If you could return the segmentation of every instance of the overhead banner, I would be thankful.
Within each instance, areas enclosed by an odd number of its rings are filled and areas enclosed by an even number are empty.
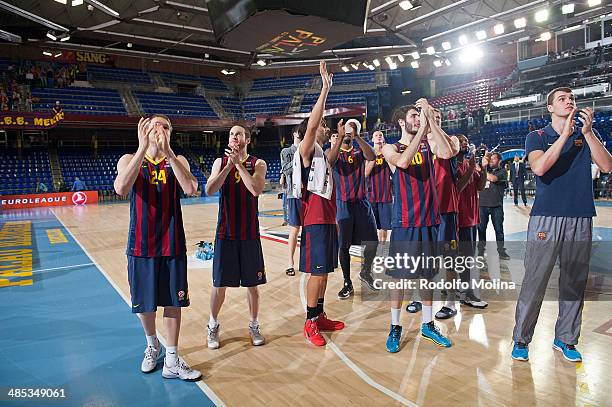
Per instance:
[[[53,57],[45,58],[47,60],[72,64],[83,62],[87,63],[104,64],[113,64],[116,58],[115,56],[110,54],[102,53],[79,51],[69,51],[63,50],[61,55],[57,58]]]
[[[0,196],[0,206],[2,210],[45,207],[72,205],[78,206],[89,205],[98,203],[98,191],[79,191],[77,192],[51,193],[41,194],[11,195]]]
[[[43,113],[5,112],[0,114],[0,129],[11,129],[34,130],[45,130],[53,128],[65,118],[65,112],[56,113]]]

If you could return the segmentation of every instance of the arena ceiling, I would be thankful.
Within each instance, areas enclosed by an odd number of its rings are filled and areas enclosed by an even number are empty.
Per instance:
[[[0,0],[0,41],[34,44],[44,48],[83,50],[155,59],[160,59],[228,67],[249,67],[258,69],[305,64],[303,59],[282,57],[270,58],[267,66],[262,67],[256,64],[258,57],[255,53],[225,48],[216,42],[206,1],[199,0]],[[586,0],[577,1],[574,13],[560,16],[560,12],[543,22],[530,22],[522,29],[514,29],[513,20],[523,16],[528,18],[541,9],[557,9],[570,1],[521,0],[413,0],[409,2],[397,0],[370,0],[365,34],[346,43],[321,52],[320,57],[348,62],[390,53],[408,54],[414,51],[424,52],[427,46],[434,46],[437,52],[442,52],[441,43],[448,40],[456,49],[458,35],[465,34],[472,37],[479,30],[491,31],[494,24],[505,23],[505,33],[497,36],[490,35],[484,40],[492,44],[513,41],[525,36],[536,35],[543,31],[557,29],[605,14],[610,10],[606,0],[597,6],[589,7]],[[49,30],[56,36],[68,33],[71,37],[65,41],[53,40],[47,37]],[[408,11],[402,8],[407,2],[412,6]]]

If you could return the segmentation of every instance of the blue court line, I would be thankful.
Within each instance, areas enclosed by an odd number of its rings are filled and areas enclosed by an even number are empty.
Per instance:
[[[194,383],[163,379],[160,368],[147,376],[139,371],[146,344],[140,324],[136,317],[78,244],[49,210],[36,213],[26,212],[22,218],[32,220],[33,268],[42,272],[32,274],[33,286],[0,288],[0,314],[2,318],[2,334],[0,338],[0,387],[41,388],[64,388],[68,397],[65,401],[34,400],[15,402],[16,405],[53,406],[111,405],[116,406],[183,406],[199,405],[214,406],[213,402]],[[61,229],[69,243],[50,244],[46,232],[47,228]],[[12,210],[10,216],[0,215],[0,223],[21,220]],[[52,268],[54,272],[43,272]]]

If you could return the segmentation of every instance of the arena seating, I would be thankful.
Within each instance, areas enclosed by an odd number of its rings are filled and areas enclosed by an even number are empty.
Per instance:
[[[128,151],[122,149],[99,150],[97,158],[93,158],[93,156],[91,148],[63,148],[58,150],[62,176],[67,187],[71,188],[73,182],[75,177],[79,177],[84,182],[89,190],[108,191],[113,191],[113,183],[116,176],[116,166],[119,158]]]
[[[217,116],[204,97],[198,96],[192,96],[162,93],[133,92],[146,114],[158,113],[162,113],[172,117],[189,117],[212,118],[217,118]]]
[[[329,93],[326,104],[326,108],[355,105],[366,106],[367,104],[367,98],[377,98],[378,96],[376,91],[360,91],[356,92],[341,92]],[[309,112],[315,103],[319,95],[317,92],[304,95],[300,112]]]
[[[296,76],[289,76],[255,79],[250,90],[252,92],[273,90],[280,89],[300,89],[309,87],[316,75],[300,75]]]
[[[152,72],[159,75],[163,80],[166,85],[171,85],[182,82],[187,82],[192,83],[196,82],[201,83],[204,88],[212,90],[226,91],[229,89],[224,82],[217,78],[213,77],[203,77],[192,75],[174,73],[164,72]]]
[[[253,97],[245,98],[242,102],[246,119],[253,119],[259,115],[280,115],[286,113],[291,96],[273,96],[271,97]]]
[[[53,184],[50,167],[48,154],[46,150],[30,149],[26,149],[22,150],[21,158],[18,157],[17,151],[12,149],[8,150],[3,149],[0,153],[0,171],[3,175],[0,184],[0,195],[35,193],[37,180],[42,181],[47,187],[49,192],[53,192]]]
[[[34,110],[45,111],[51,111],[56,101],[60,101],[64,111],[85,114],[127,114],[125,108],[120,96],[115,90],[92,88],[86,88],[70,87],[68,88],[36,88],[32,89],[32,94],[34,98],[40,98],[38,102],[33,104]]]
[[[365,70],[359,70],[361,71],[338,72],[333,74],[333,86],[345,85],[366,84],[370,83],[375,84],[376,82],[376,75],[375,71]]]
[[[148,73],[140,70],[110,67],[103,65],[90,64],[87,66],[88,78],[91,81],[122,82],[136,84],[151,84],[151,79]]]
[[[218,101],[229,116],[236,119],[242,117],[242,109],[241,104],[239,99],[231,97],[218,97]]]
[[[438,107],[461,104],[465,103],[466,108],[470,111],[477,108],[486,106],[498,99],[503,92],[510,86],[510,82],[496,83],[490,81],[478,82],[475,86],[474,86],[431,99],[431,104]]]

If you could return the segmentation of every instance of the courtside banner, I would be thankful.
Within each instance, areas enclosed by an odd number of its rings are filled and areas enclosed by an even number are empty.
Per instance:
[[[12,209],[33,208],[54,206],[75,205],[80,206],[85,205],[98,204],[98,191],[80,191],[78,192],[48,193],[42,194],[12,195],[8,195],[0,196],[0,205],[3,210]]]
[[[32,113],[7,112],[3,113],[0,113],[0,129],[16,129],[41,130],[53,128],[59,123],[64,120],[65,115],[64,112],[56,113]]]

